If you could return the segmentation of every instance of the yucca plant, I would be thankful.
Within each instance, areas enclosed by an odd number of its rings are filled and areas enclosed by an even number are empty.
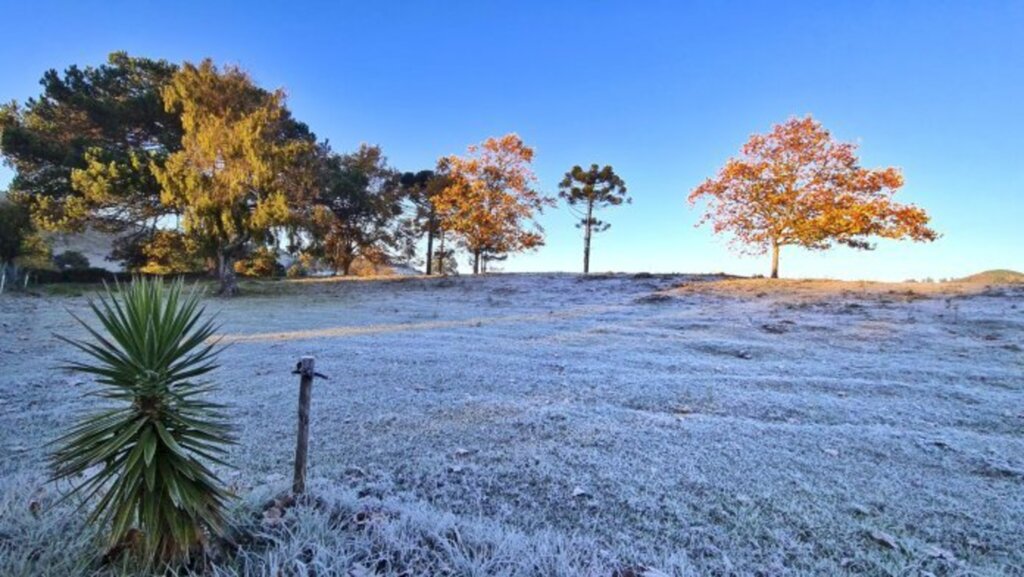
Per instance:
[[[212,340],[216,327],[204,314],[196,288],[184,293],[181,280],[170,283],[140,277],[127,284],[109,288],[89,304],[103,331],[72,314],[91,336],[81,341],[58,337],[88,355],[87,361],[68,363],[65,368],[92,376],[102,389],[96,394],[115,405],[84,418],[56,442],[52,456],[53,480],[71,480],[73,487],[66,497],[81,496],[83,506],[94,504],[89,519],[109,528],[110,547],[122,548],[129,544],[147,564],[181,562],[211,534],[220,534],[224,528],[224,508],[230,495],[209,467],[209,463],[224,464],[225,448],[233,442],[221,405],[203,399],[215,387],[196,381],[217,367],[215,359],[220,349]]]

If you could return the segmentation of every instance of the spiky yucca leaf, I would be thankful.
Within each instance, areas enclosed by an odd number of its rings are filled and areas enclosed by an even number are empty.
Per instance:
[[[84,506],[96,501],[89,520],[109,524],[111,545],[122,543],[134,528],[142,532],[142,556],[148,562],[169,562],[187,557],[192,546],[203,541],[207,531],[218,535],[224,528],[224,507],[229,495],[207,464],[224,464],[225,447],[233,442],[221,405],[203,399],[213,386],[195,381],[215,368],[219,349],[211,340],[216,328],[205,316],[196,289],[184,294],[180,280],[166,285],[159,279],[136,278],[128,285],[119,285],[89,304],[103,330],[72,314],[92,338],[77,341],[59,337],[88,355],[86,362],[70,362],[65,368],[91,375],[102,388],[98,395],[111,401],[112,407],[84,418],[55,443],[57,447],[51,458],[54,480],[69,479],[76,484],[69,495],[82,495]]]

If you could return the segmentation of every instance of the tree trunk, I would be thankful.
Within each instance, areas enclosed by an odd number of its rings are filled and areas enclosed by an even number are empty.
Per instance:
[[[773,241],[772,248],[772,256],[771,279],[778,279],[780,245]]]
[[[0,264],[0,294],[3,294],[6,283],[7,273],[7,264],[8,263],[4,262]]]
[[[475,275],[480,274],[480,250],[475,250],[473,254],[474,255],[473,264],[473,274]]]
[[[446,260],[445,241],[445,233],[443,229],[439,229],[439,252],[438,265],[439,272],[442,276],[446,276],[448,273],[445,260]]]
[[[592,217],[593,203],[592,201],[588,203],[588,207],[585,227],[584,250],[584,255],[583,272],[585,275],[589,273],[590,253],[592,229]]]
[[[427,240],[427,251],[426,274],[428,276],[432,275],[433,265],[433,248],[434,226],[435,228],[433,210],[432,208],[428,223]]]
[[[340,263],[343,275],[347,277],[350,273],[351,266],[352,266],[356,257],[356,250],[351,241],[346,241],[338,256]]]
[[[222,250],[218,252],[218,274],[220,282],[220,287],[217,293],[222,296],[235,296],[238,292],[238,287],[236,274],[234,268],[235,258],[227,251]]]

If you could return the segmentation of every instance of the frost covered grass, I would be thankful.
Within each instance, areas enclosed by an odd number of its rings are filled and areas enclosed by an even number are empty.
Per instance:
[[[245,494],[233,512],[232,555],[222,553],[171,573],[183,575],[236,575],[259,576],[301,575],[399,576],[404,575],[447,575],[568,576],[601,574],[616,561],[592,540],[572,539],[547,531],[529,535],[492,523],[462,519],[424,504],[363,498],[350,490],[319,484],[311,488],[318,494],[316,500],[290,507],[278,523],[267,524],[264,501],[275,497],[272,491],[258,490]],[[3,545],[0,549],[0,574],[7,576],[134,575],[134,567],[125,562],[104,562],[102,540],[70,506],[62,506],[38,517],[24,515],[23,493],[8,490],[0,509],[4,522]]]
[[[240,529],[240,554],[210,561],[213,574],[492,575],[643,575],[641,565],[672,575],[1024,575],[1024,290],[1020,287],[787,282],[656,276],[499,275],[475,278],[357,282],[276,283],[272,293],[213,303],[230,342],[217,377],[242,441],[231,456],[239,469],[222,473],[241,498],[232,513]],[[0,298],[0,575],[75,575],[97,571],[95,537],[70,508],[48,509],[60,488],[43,484],[42,444],[55,437],[86,404],[90,384],[52,368],[71,354],[52,334],[79,335],[63,307],[83,311],[84,297],[53,296]],[[289,508],[279,522],[263,520],[264,501],[287,488],[294,442],[296,383],[289,370],[303,353],[316,355],[318,369],[332,378],[314,385],[310,475],[318,502]]]

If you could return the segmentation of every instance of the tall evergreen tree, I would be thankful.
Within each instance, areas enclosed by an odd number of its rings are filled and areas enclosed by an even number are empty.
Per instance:
[[[583,270],[584,274],[589,274],[592,234],[598,232],[602,232],[610,228],[610,224],[599,220],[593,215],[597,209],[610,206],[616,206],[633,201],[628,195],[625,183],[614,171],[610,164],[600,168],[597,164],[593,164],[586,171],[578,165],[566,173],[559,186],[559,196],[565,200],[570,208],[580,219],[576,226],[584,229],[584,251]]]
[[[427,236],[425,275],[433,275],[435,258],[434,239],[440,234],[440,224],[433,198],[445,187],[444,179],[432,170],[424,170],[415,173],[407,172],[402,175],[401,182],[406,191],[406,195],[414,207],[414,213],[411,219],[410,225],[414,235],[418,237],[423,234]]]
[[[161,218],[173,210],[160,202],[160,187],[153,170],[163,164],[168,156],[179,149],[182,130],[178,115],[164,108],[161,92],[177,70],[177,66],[162,60],[132,57],[120,51],[110,55],[106,64],[96,67],[69,66],[62,74],[50,69],[41,78],[42,93],[21,105],[12,103],[0,106],[0,152],[16,172],[10,189],[25,196],[35,223],[45,230],[79,231],[88,226],[119,235],[118,254],[130,253],[127,247],[148,241]]]

